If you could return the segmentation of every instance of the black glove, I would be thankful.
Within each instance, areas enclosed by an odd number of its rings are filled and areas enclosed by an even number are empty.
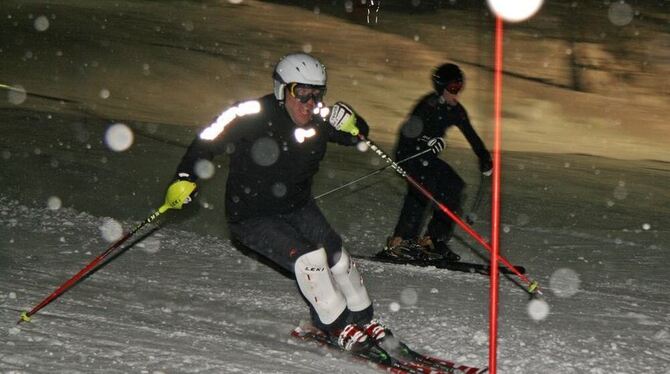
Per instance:
[[[489,156],[489,158],[481,159],[479,161],[479,168],[483,175],[488,176],[492,175],[493,170],[493,166],[492,161]]]
[[[437,155],[438,154],[444,149],[445,145],[445,143],[443,139],[439,137],[434,137],[436,138],[432,138],[427,141],[427,145],[433,153]]]

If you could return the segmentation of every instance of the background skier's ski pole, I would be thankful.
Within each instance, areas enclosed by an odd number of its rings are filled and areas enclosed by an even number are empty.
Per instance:
[[[471,236],[481,244],[490,252],[492,252],[491,245],[471,227],[450,210],[443,204],[435,199],[433,195],[409,175],[382,150],[374,143],[359,133],[358,138],[365,143],[397,172],[422,193],[427,198],[437,205],[438,208],[449,217]],[[506,267],[521,279],[528,284],[528,292],[542,294],[537,281],[532,281],[520,272],[505,258],[500,254],[498,258]]]
[[[25,311],[21,313],[20,318],[17,322],[17,325],[24,321],[29,322],[34,314],[49,304],[69,289],[98,265],[112,252],[145,226],[152,222],[168,209],[180,209],[184,202],[191,194],[195,188],[195,183],[187,181],[180,181],[170,186],[167,194],[173,198],[168,198],[161,207],[131,231],[126,234],[94,259],[77,273],[61,285],[52,293],[29,311]],[[173,189],[173,195],[170,195],[170,189]]]
[[[381,172],[392,166],[390,165],[386,165],[379,168],[369,173],[349,182],[342,185],[338,187],[314,197],[314,199],[318,199],[340,190],[358,182]],[[432,150],[430,148],[416,154],[396,162],[396,164],[400,164],[420,156]]]
[[[476,194],[471,207],[469,211],[465,216],[466,222],[470,225],[474,224],[477,218],[477,212],[481,203],[483,195],[484,187],[484,181],[485,177],[483,173],[480,173],[480,179]]]

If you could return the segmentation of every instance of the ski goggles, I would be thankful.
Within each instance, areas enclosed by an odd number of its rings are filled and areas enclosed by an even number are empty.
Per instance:
[[[450,94],[457,95],[462,89],[465,83],[461,80],[457,80],[447,83],[447,84],[445,88]]]
[[[326,92],[326,86],[318,86],[308,85],[296,83],[291,83],[288,87],[289,94],[304,104],[307,103],[311,99],[316,103],[321,102]]]

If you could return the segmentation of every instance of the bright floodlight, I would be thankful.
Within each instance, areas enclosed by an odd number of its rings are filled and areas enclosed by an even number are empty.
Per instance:
[[[539,9],[543,3],[543,0],[486,0],[490,8],[495,15],[500,17],[504,20],[510,22],[518,22],[526,20],[535,14]]]

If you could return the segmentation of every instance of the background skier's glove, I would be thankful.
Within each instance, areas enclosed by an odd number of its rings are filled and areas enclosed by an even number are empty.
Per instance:
[[[439,137],[429,139],[426,143],[427,145],[433,153],[437,155],[438,154],[444,149],[445,145],[445,143],[443,139]]]
[[[340,131],[346,132],[356,137],[360,132],[357,126],[356,127],[357,120],[356,116],[352,108],[346,104],[341,102],[338,102],[333,105],[328,121],[335,128]]]
[[[192,181],[190,175],[183,173],[179,173],[176,180],[168,187],[165,199],[165,205],[172,209],[181,209],[183,205],[190,203],[197,194],[197,187],[196,183]]]
[[[479,168],[483,175],[487,176],[491,176],[493,171],[493,166],[491,158],[489,157],[490,158],[480,159],[479,162]]]

